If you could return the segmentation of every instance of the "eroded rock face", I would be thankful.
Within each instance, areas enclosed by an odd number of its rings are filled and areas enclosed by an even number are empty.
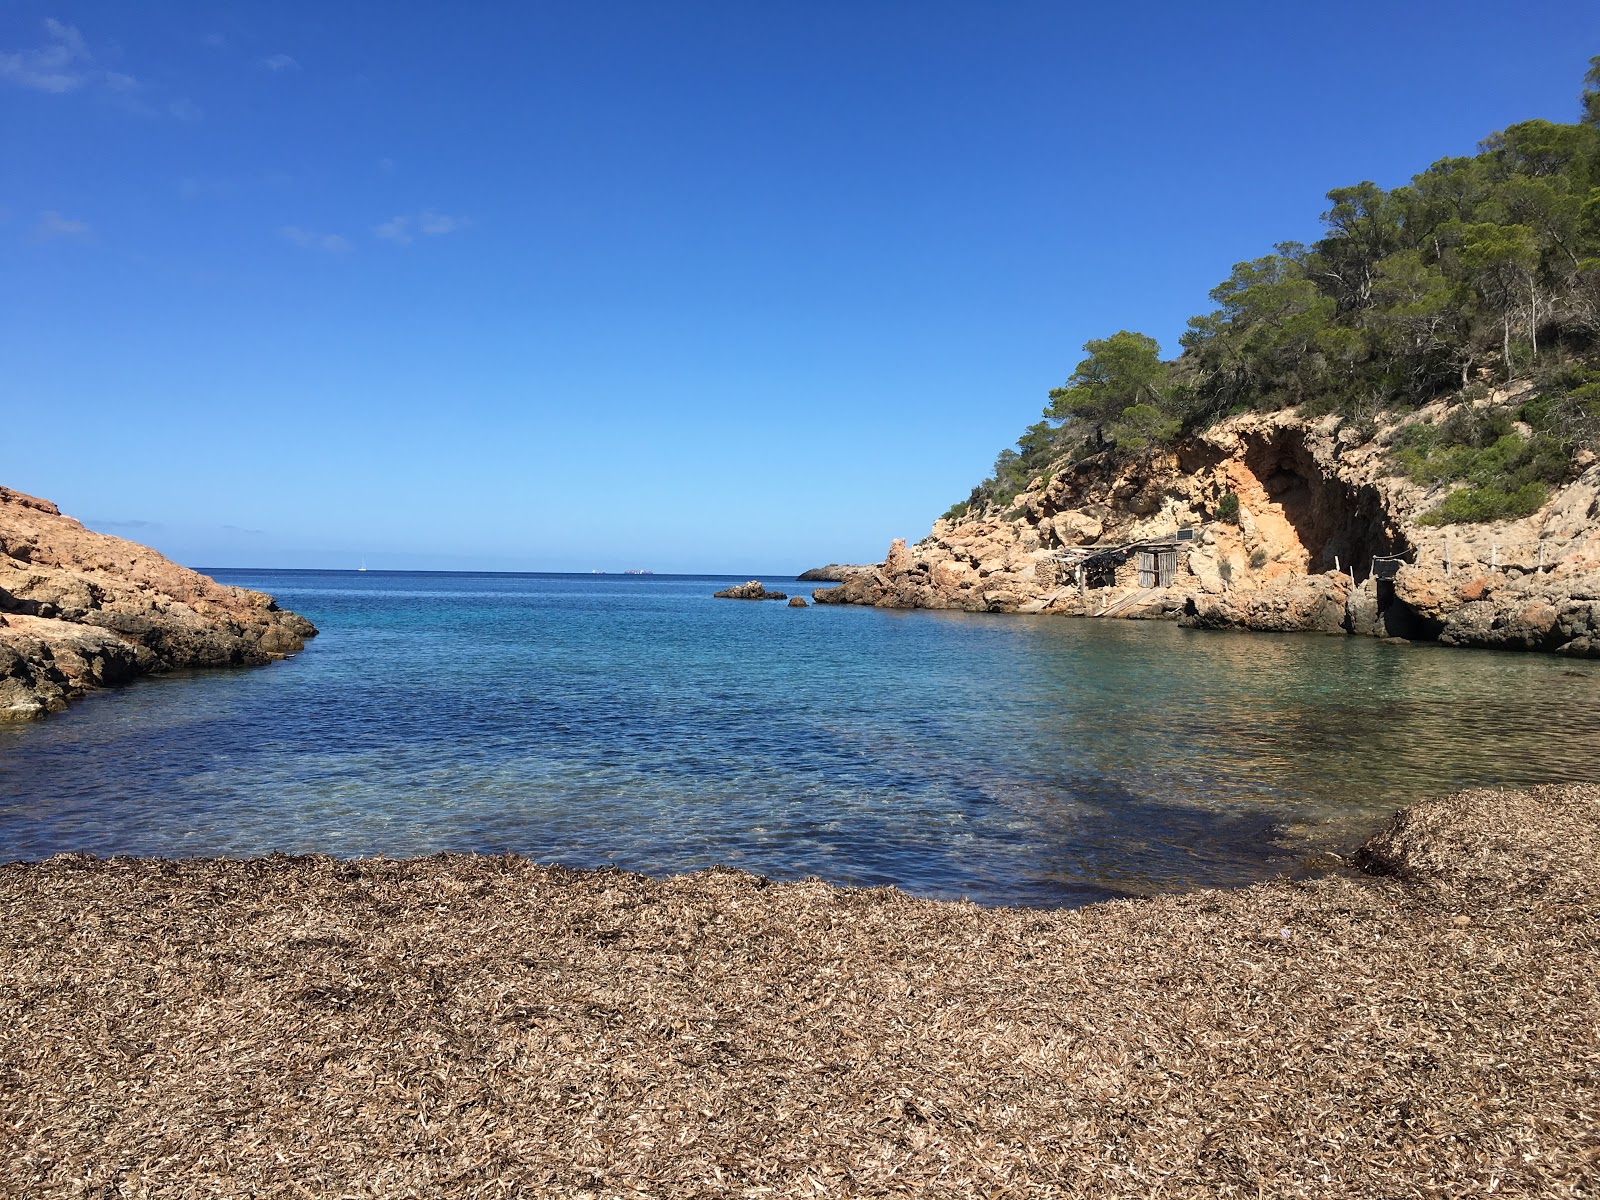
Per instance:
[[[0,721],[33,719],[58,710],[90,689],[118,684],[138,676],[184,667],[262,664],[297,652],[317,630],[300,616],[280,609],[269,595],[221,585],[134,542],[90,531],[48,502],[0,486]]]
[[[1483,525],[1434,527],[1418,521],[1442,500],[1447,488],[1428,488],[1394,473],[1386,447],[1398,424],[1366,438],[1333,416],[1309,420],[1291,411],[1229,418],[1169,452],[1120,461],[1106,454],[1062,464],[1015,499],[1006,513],[990,510],[935,522],[929,535],[911,548],[896,539],[883,563],[812,594],[818,603],[1176,619],[1199,628],[1338,631],[1476,646],[1600,655],[1600,627],[1590,602],[1600,570],[1600,463],[1592,462],[1532,517]],[[1110,553],[1082,576],[1072,560],[1143,542],[1177,543],[1177,577],[1168,587],[1143,589],[1134,553]],[[1396,554],[1407,563],[1392,582],[1373,579],[1375,559]],[[1441,403],[1406,417],[1406,423],[1442,420],[1447,407]],[[1516,388],[1491,396],[1486,403],[1505,403]]]

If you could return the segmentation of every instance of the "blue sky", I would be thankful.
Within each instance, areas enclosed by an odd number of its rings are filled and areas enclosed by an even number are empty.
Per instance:
[[[1367,178],[1389,187],[1508,123],[1535,116],[1571,121],[1588,56],[1600,52],[1600,7],[1591,3],[1194,4],[609,2],[479,5],[151,3],[0,6],[0,295],[0,483],[50,497],[92,526],[139,539],[191,565],[695,571],[778,574],[826,561],[878,559],[892,536],[914,538],[976,482],[1076,364],[1083,341],[1126,327],[1151,332],[1167,349],[1230,266],[1284,239],[1314,239],[1325,190]]]

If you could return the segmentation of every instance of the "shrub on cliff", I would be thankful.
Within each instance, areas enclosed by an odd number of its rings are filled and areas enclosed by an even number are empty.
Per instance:
[[[1438,426],[1417,425],[1404,428],[1391,445],[1390,453],[1396,466],[1413,479],[1431,485],[1465,480],[1468,486],[1452,493],[1420,521],[1432,525],[1481,522],[1525,516],[1537,511],[1548,497],[1549,485],[1563,481],[1570,469],[1570,452],[1558,439],[1541,432],[1526,437],[1517,429],[1514,414],[1504,409],[1480,409],[1461,404]]]

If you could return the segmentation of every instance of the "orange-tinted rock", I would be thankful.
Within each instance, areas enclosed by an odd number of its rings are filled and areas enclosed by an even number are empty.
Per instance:
[[[269,595],[222,585],[135,542],[90,531],[49,502],[0,486],[0,666],[0,721],[30,719],[55,711],[90,689],[121,683],[136,676],[184,667],[262,664],[298,651],[317,630],[300,616],[280,609]]]

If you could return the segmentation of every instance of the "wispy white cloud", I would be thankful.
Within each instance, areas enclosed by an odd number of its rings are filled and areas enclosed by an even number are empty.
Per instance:
[[[49,94],[95,93],[124,110],[143,116],[170,116],[185,121],[199,120],[203,111],[185,96],[164,101],[151,97],[144,83],[131,73],[110,69],[99,62],[78,28],[53,18],[43,21],[45,44],[34,48],[15,51],[0,51],[0,82]]]
[[[16,86],[49,93],[62,94],[82,89],[107,74],[98,70],[81,34],[75,27],[48,17],[44,22],[46,43],[39,47],[12,52],[0,52],[0,78]]]
[[[397,216],[374,227],[373,232],[378,238],[402,244],[410,244],[419,236],[431,237],[447,235],[467,228],[471,224],[469,219],[426,210],[421,213]]]
[[[224,178],[197,176],[185,176],[180,179],[178,185],[179,194],[186,200],[192,200],[204,197],[218,197],[230,195],[239,189],[238,181],[230,178]]]
[[[271,72],[290,72],[299,71],[301,67],[297,60],[289,55],[280,53],[264,57],[260,61],[261,65]]]
[[[34,230],[35,240],[41,242],[49,241],[58,238],[90,239],[93,235],[92,229],[87,221],[66,218],[56,211],[45,211]]]
[[[284,240],[295,246],[332,253],[348,253],[353,247],[349,240],[339,234],[323,234],[310,231],[298,226],[285,226],[280,228],[279,233]]]

